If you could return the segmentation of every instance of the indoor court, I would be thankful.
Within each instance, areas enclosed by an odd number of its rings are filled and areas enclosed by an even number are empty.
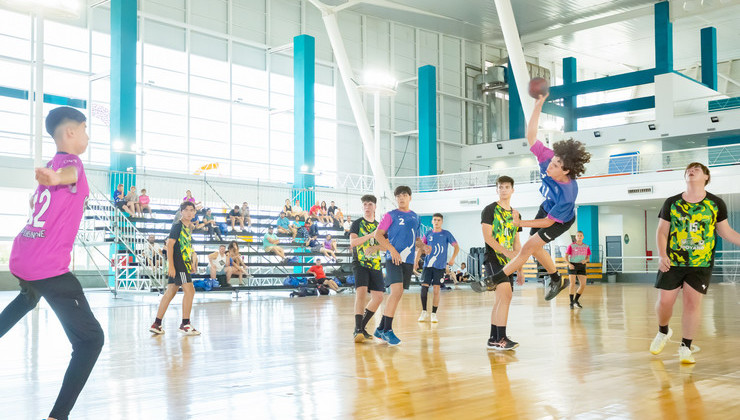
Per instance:
[[[737,348],[740,344],[740,315],[735,309],[740,298],[735,286],[715,284],[705,300],[697,365],[681,366],[676,356],[677,342],[670,342],[662,355],[654,356],[647,351],[654,328],[655,288],[642,284],[595,285],[583,299],[584,310],[570,311],[564,298],[544,303],[541,286],[526,286],[515,292],[508,325],[521,347],[512,352],[487,351],[484,344],[488,328],[478,320],[489,317],[491,294],[476,294],[464,288],[445,292],[439,324],[417,323],[417,290],[403,297],[397,329],[403,332],[405,341],[396,348],[377,341],[353,345],[351,339],[351,313],[354,295],[296,299],[255,293],[234,302],[222,295],[201,300],[194,310],[204,335],[184,338],[175,333],[175,316],[163,322],[169,328],[163,336],[153,336],[145,329],[157,304],[154,296],[126,296],[117,300],[102,292],[88,293],[95,315],[106,326],[107,341],[92,377],[75,409],[77,418],[225,419],[230,418],[459,418],[698,419],[732,418],[739,405],[735,397],[740,391]],[[70,350],[52,313],[43,304],[0,342],[5,361],[0,388],[4,401],[38,400],[40,407],[6,405],[4,418],[33,418],[43,416],[43,408],[52,402]],[[3,291],[2,304],[12,295]]]

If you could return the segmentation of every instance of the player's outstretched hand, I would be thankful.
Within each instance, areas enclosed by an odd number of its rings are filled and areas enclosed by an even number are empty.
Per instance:
[[[40,185],[51,186],[59,185],[61,180],[60,175],[52,169],[48,168],[35,168],[35,177]]]
[[[549,95],[549,91],[547,94],[543,95],[539,95],[539,97],[536,101],[535,105],[541,107],[542,107],[546,100]]]
[[[432,249],[432,247],[428,245],[426,245],[425,244],[424,249],[425,254],[429,255],[431,253]]]
[[[661,257],[659,263],[659,270],[662,272],[668,272],[670,268],[670,261],[668,257],[667,256],[665,257]]]

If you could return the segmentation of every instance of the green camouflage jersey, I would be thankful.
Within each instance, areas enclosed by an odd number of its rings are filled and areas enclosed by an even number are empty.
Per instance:
[[[685,267],[712,267],[714,262],[714,255],[716,243],[716,224],[727,219],[727,210],[724,201],[718,197],[707,192],[705,198],[699,202],[691,203],[684,200],[681,194],[668,198],[665,202],[659,214],[659,218],[668,221],[670,225],[667,244],[667,253],[672,266]]]
[[[193,251],[191,240],[191,230],[180,221],[178,221],[172,225],[168,238],[175,240],[173,251],[173,262],[177,272],[184,272],[191,273],[193,265],[192,257]]]
[[[493,239],[505,248],[509,250],[513,250],[515,241],[516,233],[523,229],[516,227],[513,223],[513,216],[512,209],[507,210],[498,204],[497,201],[485,207],[481,214],[481,224],[486,224],[491,225]],[[485,261],[490,262],[496,262],[502,266],[507,264],[510,260],[506,256],[497,252],[486,243]]]
[[[376,270],[381,270],[381,252],[365,253],[368,247],[378,245],[377,241],[373,238],[372,238],[362,244],[353,248],[353,264]],[[362,217],[355,220],[352,224],[350,230],[350,234],[354,233],[359,237],[365,236],[375,231],[379,224],[377,220],[370,222],[363,217]]]

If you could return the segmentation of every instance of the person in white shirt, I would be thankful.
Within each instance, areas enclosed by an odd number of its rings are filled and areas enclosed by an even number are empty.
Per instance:
[[[208,255],[210,274],[210,278],[217,279],[219,275],[225,275],[228,279],[231,275],[233,268],[229,264],[229,257],[226,252],[226,245],[220,245],[219,250]]]

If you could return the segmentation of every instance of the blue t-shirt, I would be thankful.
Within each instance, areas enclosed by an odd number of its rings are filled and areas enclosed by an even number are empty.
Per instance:
[[[287,229],[289,228],[289,219],[286,217],[282,217],[277,220],[277,226],[280,227]]]
[[[547,168],[554,155],[553,151],[545,146],[538,140],[531,148],[532,153],[537,157],[539,164],[542,182],[540,189],[541,193],[545,199],[541,206],[548,213],[547,217],[552,220],[559,223],[567,223],[575,217],[575,203],[578,192],[578,186],[576,180],[571,180],[566,183],[561,183],[555,180],[546,174]]]
[[[117,190],[114,193],[113,198],[114,196],[114,201],[115,203],[120,202],[125,200],[125,197],[123,193]]]
[[[382,219],[377,229],[386,231],[389,240],[391,244],[401,255],[402,261],[410,264],[414,264],[415,252],[415,242],[417,237],[420,237],[420,220],[418,215],[412,211],[405,212],[395,209],[385,214]],[[386,252],[386,259],[391,260],[390,252]]]
[[[453,235],[448,231],[443,229],[439,232],[430,231],[426,233],[422,239],[424,243],[432,248],[431,253],[426,256],[424,262],[424,267],[431,267],[439,269],[445,269],[448,261],[447,256],[448,250],[448,246],[456,244],[457,242]]]

